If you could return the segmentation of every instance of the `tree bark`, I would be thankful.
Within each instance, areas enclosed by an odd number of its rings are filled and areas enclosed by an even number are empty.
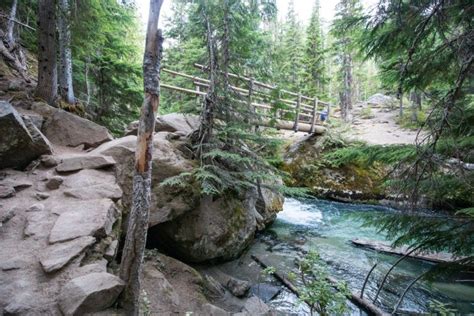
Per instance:
[[[163,39],[158,26],[159,17],[163,0],[150,0],[150,10],[148,22],[143,66],[145,95],[140,117],[137,140],[133,186],[132,209],[128,221],[128,226],[119,275],[127,283],[122,296],[122,305],[126,310],[128,315],[139,315],[140,279],[147,234],[151,196],[151,176],[153,144],[153,136],[157,111],[159,106],[160,82],[159,78]]]
[[[74,104],[75,100],[73,88],[72,69],[71,37],[70,27],[70,23],[71,16],[69,0],[59,0],[59,6],[60,10],[58,19],[59,39],[59,52],[60,58],[59,81],[59,92],[63,100],[70,104]]]
[[[56,25],[55,0],[39,0],[38,6],[39,10],[38,29],[38,84],[36,90],[36,95],[51,105],[54,105],[57,97],[57,73],[56,50]]]
[[[352,69],[352,56],[348,53],[344,53],[343,60],[343,90],[340,94],[341,111],[341,115],[344,121],[348,122],[352,120],[352,114],[351,116],[352,108],[352,88],[353,84]]]
[[[8,22],[7,27],[7,39],[10,50],[15,44],[14,31],[15,21],[17,9],[17,5],[18,1],[14,0],[11,8]]]
[[[417,116],[418,110],[418,102],[422,103],[421,102],[419,95],[414,89],[411,93],[410,99],[411,103],[412,116],[411,118],[413,122],[417,122],[418,120],[418,114]]]

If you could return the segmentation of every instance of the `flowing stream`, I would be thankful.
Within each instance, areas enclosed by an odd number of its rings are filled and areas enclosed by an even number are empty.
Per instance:
[[[298,199],[287,198],[284,205],[284,210],[278,215],[277,219],[257,240],[251,247],[247,255],[253,254],[263,258],[267,263],[283,273],[296,270],[295,259],[301,257],[305,251],[312,249],[318,251],[327,264],[331,275],[337,279],[346,281],[352,291],[359,292],[370,268],[376,263],[378,264],[366,287],[364,297],[370,299],[374,297],[379,283],[385,273],[399,257],[353,246],[349,241],[353,238],[362,238],[383,241],[384,237],[371,227],[363,227],[355,215],[368,212],[392,212],[392,209],[377,206],[348,204],[312,199]],[[464,283],[457,282],[453,279],[445,279],[432,282],[422,281],[417,282],[406,295],[398,311],[406,312],[429,312],[429,302],[435,300],[448,304],[462,314],[474,313],[474,287]],[[416,277],[430,268],[433,264],[423,261],[407,258],[393,270],[377,301],[377,305],[391,313],[405,287]],[[272,307],[286,314],[308,315],[308,308],[297,300],[295,296],[287,291],[283,291],[269,303]],[[350,314],[357,315],[364,313],[350,303]]]

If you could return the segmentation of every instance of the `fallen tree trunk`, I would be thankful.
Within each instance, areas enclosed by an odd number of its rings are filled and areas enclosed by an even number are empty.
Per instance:
[[[383,316],[390,315],[383,311],[369,301],[365,300],[355,293],[351,292],[351,293],[348,299],[357,306],[365,311],[370,315]],[[291,283],[286,277],[277,271],[276,271],[271,274],[293,293],[299,297],[301,296],[296,286]],[[264,268],[270,267],[261,260],[261,259],[254,255],[251,255],[252,259],[257,262],[260,266]],[[335,279],[330,276],[327,280],[334,286],[339,282]]]
[[[407,254],[411,251],[406,247],[391,247],[389,244],[379,241],[368,240],[355,238],[351,240],[352,244],[357,246],[374,250],[380,252],[402,256],[407,256],[415,259],[438,263],[450,263],[460,259],[461,258],[454,258],[451,254],[445,253],[425,253],[416,251],[410,254]]]

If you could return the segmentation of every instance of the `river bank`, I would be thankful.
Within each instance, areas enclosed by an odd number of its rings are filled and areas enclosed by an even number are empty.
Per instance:
[[[283,210],[272,225],[260,234],[248,249],[239,259],[212,267],[197,267],[204,274],[217,270],[227,274],[252,283],[255,294],[265,300],[273,293],[274,297],[265,301],[269,306],[279,312],[291,315],[310,315],[306,304],[300,302],[294,294],[289,291],[272,277],[263,274],[261,267],[250,257],[254,255],[264,258],[265,262],[284,274],[296,271],[295,260],[300,259],[310,250],[317,250],[328,266],[332,276],[347,282],[351,290],[359,291],[368,272],[375,263],[379,264],[368,281],[365,291],[365,298],[369,299],[374,297],[383,275],[399,257],[385,254],[370,250],[355,247],[349,242],[353,237],[384,241],[384,237],[376,232],[373,228],[361,226],[362,222],[356,218],[359,213],[393,212],[393,209],[372,205],[348,204],[322,200],[310,199],[297,200],[287,197]],[[453,279],[439,278],[432,282],[420,281],[407,293],[399,309],[411,313],[421,313],[430,311],[430,302],[439,301],[447,304],[462,314],[474,312],[473,300],[474,296],[474,287],[457,282]],[[421,273],[429,269],[433,264],[428,262],[407,258],[392,272],[376,303],[380,307],[387,312],[391,312],[400,295],[408,284]],[[349,302],[349,314],[360,315],[360,310]]]

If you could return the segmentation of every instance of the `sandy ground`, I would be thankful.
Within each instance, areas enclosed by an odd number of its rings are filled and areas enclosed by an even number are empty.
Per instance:
[[[371,112],[374,117],[367,119],[362,118],[360,113],[365,105],[360,104],[355,106],[353,114],[353,122],[345,133],[345,136],[350,139],[363,141],[369,144],[376,145],[403,144],[415,144],[418,132],[415,130],[406,129],[401,127],[396,122],[398,113],[398,109],[391,109],[383,107],[372,107]],[[278,135],[292,143],[298,142],[308,135],[307,133],[289,131],[285,130],[279,130]],[[420,140],[424,134],[423,133],[419,136]],[[339,120],[339,118],[334,119]]]

